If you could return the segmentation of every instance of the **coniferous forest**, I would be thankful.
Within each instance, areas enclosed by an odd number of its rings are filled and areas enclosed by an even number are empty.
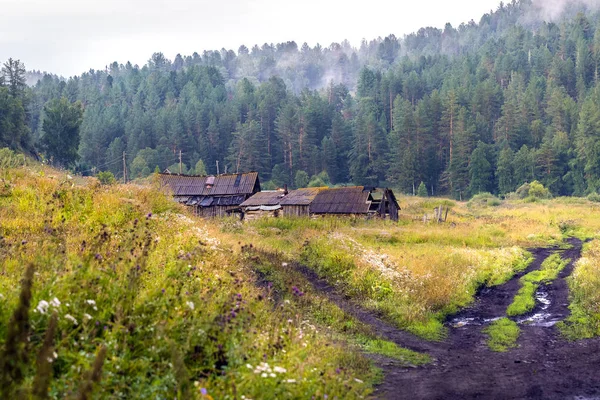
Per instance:
[[[123,153],[130,178],[145,177],[157,169],[178,172],[180,155],[183,173],[203,173],[259,171],[264,188],[332,184],[386,185],[414,194],[422,181],[430,194],[465,198],[483,191],[503,195],[534,179],[540,181],[555,195],[582,195],[600,190],[600,13],[580,3],[553,22],[539,20],[532,0],[522,0],[504,4],[475,21],[441,29],[427,27],[398,39],[394,35],[363,42],[356,48],[346,41],[323,47],[292,42],[199,53],[170,60],[160,53],[153,54],[145,66],[115,63],[68,79],[45,73],[33,86],[27,86],[25,65],[11,58],[4,65],[0,82],[0,147],[7,146],[41,156],[52,163],[88,175],[105,170],[123,178]]]

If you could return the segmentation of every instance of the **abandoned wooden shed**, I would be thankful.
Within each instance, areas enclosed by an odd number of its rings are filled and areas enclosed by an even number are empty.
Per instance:
[[[388,217],[394,221],[398,221],[398,212],[400,208],[391,189],[383,189],[381,198],[377,199],[372,194],[378,189],[362,186],[349,187],[331,188],[319,191],[310,205],[310,215],[345,215],[349,216],[360,215],[371,215],[383,218]]]
[[[317,188],[303,188],[290,191],[280,202],[284,216],[289,217],[310,216],[310,206],[313,201],[319,192],[328,188],[323,187],[319,187]]]
[[[244,215],[244,219],[249,220],[255,219],[261,217],[278,217],[281,212],[281,207],[280,203],[284,197],[288,194],[287,190],[277,190],[275,191],[268,191],[258,192],[243,202],[240,206]]]
[[[237,174],[226,174],[211,176],[178,175],[172,174],[159,174],[161,186],[167,187],[171,190],[175,200],[188,206],[193,207],[195,214],[204,217],[220,217],[225,216],[238,209],[241,204],[250,197],[261,190],[257,171]]]

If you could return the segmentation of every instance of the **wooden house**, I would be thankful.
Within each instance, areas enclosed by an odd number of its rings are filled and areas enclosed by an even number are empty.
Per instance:
[[[290,191],[281,201],[280,204],[282,208],[283,216],[291,217],[310,216],[310,206],[313,201],[319,192],[328,188],[323,187],[317,188],[303,188]]]
[[[245,220],[252,220],[261,217],[278,217],[281,212],[281,207],[280,203],[284,197],[288,194],[287,190],[278,190],[274,191],[265,191],[257,193],[243,202],[240,206]]]
[[[261,190],[257,171],[237,174],[225,174],[213,176],[201,176],[166,174],[159,174],[161,185],[171,190],[175,200],[188,206],[193,207],[195,214],[204,217],[220,217],[228,215],[238,209],[242,203],[253,195]]]

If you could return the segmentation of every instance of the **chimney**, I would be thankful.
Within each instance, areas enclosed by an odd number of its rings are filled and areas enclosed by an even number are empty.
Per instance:
[[[284,184],[284,192],[283,190],[284,195],[287,195],[288,193],[288,185],[286,184]]]

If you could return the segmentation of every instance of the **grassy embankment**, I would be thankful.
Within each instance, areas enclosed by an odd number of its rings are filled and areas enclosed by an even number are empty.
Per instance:
[[[582,257],[576,262],[574,272],[568,279],[570,291],[570,305],[571,315],[564,321],[558,324],[559,328],[566,337],[572,340],[595,337],[600,335],[600,243],[597,239],[593,241],[585,244]]]
[[[29,396],[34,388],[57,399],[94,390],[98,397],[125,398],[303,398],[317,397],[360,398],[367,396],[378,373],[357,348],[361,348],[416,364],[428,361],[427,357],[412,353],[386,342],[314,291],[298,277],[275,271],[266,281],[243,254],[232,253],[230,247],[207,231],[204,223],[187,217],[184,210],[151,188],[132,185],[103,187],[93,179],[70,179],[66,174],[37,165],[24,168],[3,168],[0,175],[0,333],[2,397]],[[28,266],[33,268],[31,291],[26,280],[22,281]],[[261,264],[268,269],[268,259]]]

